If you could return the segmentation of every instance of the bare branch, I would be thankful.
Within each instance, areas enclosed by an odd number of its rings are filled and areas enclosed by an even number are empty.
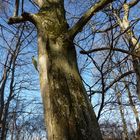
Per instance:
[[[98,30],[94,32],[98,33],[102,33],[107,32],[119,26],[118,23],[115,23],[115,24],[111,26],[106,29],[102,30]]]
[[[91,18],[94,14],[102,9],[108,4],[114,1],[112,0],[102,0],[100,1],[94,5],[89,9],[85,12],[85,13],[74,26],[70,29],[68,33],[70,37],[74,37],[86,24]]]
[[[115,83],[119,81],[125,77],[133,73],[136,73],[132,70],[130,71],[129,71],[125,73],[124,73],[115,79],[114,80],[109,86],[105,88],[105,92],[112,87]]]
[[[133,0],[128,3],[128,4],[130,8],[136,5],[136,3],[137,5],[139,1],[140,2],[139,0]]]
[[[23,14],[24,11],[24,0],[22,0],[22,5],[21,10]]]
[[[33,24],[34,22],[34,17],[33,19],[34,14],[32,14],[24,12],[21,16],[15,17],[10,17],[8,21],[8,24],[14,24],[23,22],[28,21],[32,22]]]
[[[13,17],[17,17],[19,12],[19,6],[20,0],[15,0],[15,10],[13,16]]]
[[[129,51],[118,48],[114,48],[105,47],[101,48],[98,48],[86,51],[82,51],[84,50],[80,51],[81,54],[89,54],[94,52],[108,50],[117,51],[131,55],[138,57],[140,57],[140,56],[137,55],[132,53],[133,52],[129,52]]]
[[[129,11],[130,9],[128,4],[123,4],[124,14],[123,19],[123,23],[127,24],[129,15]]]
[[[104,92],[106,92],[117,82],[118,82],[125,77],[131,74],[136,73],[132,70],[131,70],[127,72],[120,75],[120,76],[115,79],[113,79],[115,80],[111,82],[110,85],[109,85],[105,88]],[[95,94],[96,93],[103,93],[100,91],[94,92],[94,91],[88,95],[91,96]]]

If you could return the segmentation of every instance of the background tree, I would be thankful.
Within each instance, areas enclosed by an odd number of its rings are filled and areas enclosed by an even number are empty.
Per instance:
[[[44,129],[43,120],[41,124],[38,122],[42,120],[42,110],[40,110],[42,104],[40,102],[36,97],[36,92],[38,92],[39,87],[34,85],[38,83],[37,80],[38,78],[33,76],[37,74],[36,72],[32,73],[34,69],[31,63],[31,56],[35,54],[35,50],[29,50],[29,44],[32,45],[36,43],[34,42],[32,43],[35,37],[32,33],[34,32],[34,28],[28,28],[27,24],[20,24],[16,26],[9,26],[5,24],[7,22],[3,19],[7,16],[4,9],[4,11],[1,11],[0,21],[0,39],[1,43],[0,48],[1,53],[0,58],[0,139],[14,139],[19,139],[24,135],[25,139],[27,139],[29,135],[31,139],[36,136],[41,137],[46,136]],[[35,105],[40,111],[35,110]],[[38,125],[34,126],[35,120]],[[33,125],[34,129],[28,127]],[[33,90],[35,95],[32,97]],[[37,129],[38,126],[41,129]],[[30,118],[28,117],[30,113]],[[32,74],[32,76],[28,76]],[[28,37],[28,39],[25,38]],[[25,58],[26,55],[26,60]],[[39,118],[37,119],[34,118]]]

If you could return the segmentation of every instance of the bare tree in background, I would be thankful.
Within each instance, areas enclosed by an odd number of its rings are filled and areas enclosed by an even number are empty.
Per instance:
[[[27,133],[31,139],[35,136],[33,135],[38,135],[39,138],[47,133],[42,134],[43,132],[44,127],[42,119],[41,109],[35,115],[35,111],[32,111],[33,106],[38,106],[35,108],[39,108],[40,104],[39,99],[37,103],[34,101],[35,96],[26,101],[25,97],[29,96],[30,92],[37,91],[37,85],[35,88],[34,84],[36,84],[36,80],[30,76],[30,70],[33,70],[28,66],[31,65],[31,56],[34,55],[35,50],[31,50],[27,49],[30,43],[32,46],[32,42],[35,37],[30,35],[34,32],[34,28],[28,29],[26,25],[27,24],[22,24],[15,26],[13,26],[10,28],[4,26],[4,19],[3,21],[0,25],[0,40],[3,40],[3,42],[0,46],[1,53],[0,60],[0,139],[5,140],[10,138],[14,140],[17,139],[19,140],[22,136],[23,132],[26,134],[24,139],[27,139]],[[29,126],[33,126],[37,130],[31,129],[30,130]],[[35,117],[32,117],[33,121],[31,121],[29,115]],[[36,119],[38,126],[34,124]],[[41,119],[42,123],[38,123]],[[26,37],[28,37],[28,40],[26,40]],[[2,21],[2,18],[0,18],[1,20]],[[39,127],[39,129],[36,128]],[[28,60],[26,59],[29,58]],[[37,119],[34,118],[39,118]],[[43,131],[41,132],[38,131]]]
[[[16,43],[16,47],[14,48],[9,49],[11,48],[9,48],[4,65],[2,66],[4,67],[3,70],[3,74],[0,81],[0,101],[1,105],[0,112],[0,116],[1,132],[1,139],[5,140],[6,138],[7,126],[6,122],[8,115],[8,111],[11,100],[14,98],[14,92],[15,88],[14,90],[15,83],[14,78],[15,80],[15,72],[16,62],[20,49],[21,45],[20,44],[20,40],[23,33],[23,28],[21,34],[17,33],[17,38],[15,35],[16,39],[14,40],[18,41]],[[6,84],[9,78],[10,78],[10,79],[9,83],[10,81],[9,87],[9,95],[7,95],[8,93],[4,92],[6,91]],[[7,96],[7,98],[5,101],[5,96]]]

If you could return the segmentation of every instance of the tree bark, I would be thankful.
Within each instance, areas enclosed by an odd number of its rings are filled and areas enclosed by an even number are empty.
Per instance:
[[[39,46],[38,52],[39,56],[38,61],[39,61],[40,81],[41,91],[44,107],[45,118],[45,122],[47,127],[48,137],[49,140],[102,140],[102,135],[101,137],[100,129],[91,105],[88,98],[79,73],[78,71],[75,48],[72,42],[73,40],[66,34],[68,31],[68,26],[65,19],[64,10],[61,4],[56,5],[54,4],[50,7],[43,7],[48,9],[48,11],[41,10],[35,17],[35,24],[38,30],[38,48]]]
[[[88,99],[80,77],[78,71],[76,61],[76,56],[75,49],[72,43],[66,40],[61,37],[56,38],[52,38],[49,36],[44,38],[44,34],[42,37],[40,30],[39,33],[39,60],[40,80],[41,90],[45,112],[45,121],[47,125],[48,135],[48,140],[73,140],[71,139],[79,140],[98,139],[98,140],[102,139],[97,122],[96,118]]]
[[[9,24],[19,23],[23,22],[28,21],[32,22],[37,28],[38,34],[38,60],[39,64],[40,84],[41,93],[43,101],[44,110],[45,118],[45,123],[47,127],[48,136],[48,140],[102,140],[101,132],[94,112],[92,108],[91,104],[88,98],[79,73],[77,65],[76,54],[75,48],[73,43],[73,39],[77,33],[81,30],[94,14],[99,11],[107,5],[107,4],[112,2],[114,0],[102,0],[97,3],[90,8],[70,30],[65,18],[64,1],[62,0],[37,0],[36,3],[40,7],[40,11],[36,14],[23,13],[20,17],[13,17],[9,19]]]
[[[39,43],[41,50],[39,49],[40,76],[41,90],[45,112],[45,121],[47,125],[48,135],[48,140],[74,140],[72,139],[79,140],[88,140],[93,139],[98,140],[102,139],[95,115],[93,111],[87,96],[83,85],[77,69],[75,50],[74,46],[61,38],[57,39],[57,41],[53,41],[49,38],[49,44],[46,49],[48,51],[42,53],[42,39]],[[47,63],[44,63],[44,59],[45,61]]]

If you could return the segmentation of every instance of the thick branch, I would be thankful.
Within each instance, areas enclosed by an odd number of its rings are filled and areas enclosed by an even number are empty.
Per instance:
[[[88,54],[99,51],[110,50],[117,51],[131,55],[138,57],[140,57],[138,55],[134,54],[133,53],[126,50],[125,50],[118,48],[113,48],[106,47],[102,48],[98,48],[86,51],[82,51],[84,50],[80,51],[81,54]]]
[[[27,21],[26,19],[21,16],[17,16],[19,17],[10,17],[8,21],[8,24],[12,24],[19,23]]]
[[[19,10],[19,5],[20,1],[19,0],[15,0],[15,8],[13,16],[15,17],[18,16]]]
[[[33,0],[34,3],[41,8],[46,2],[46,0]]]
[[[112,0],[102,0],[100,1],[94,5],[89,9],[85,13],[75,25],[70,29],[68,34],[70,35],[68,36],[74,37],[86,24],[91,18],[94,14],[102,9],[108,4],[114,1]]]
[[[136,5],[137,3],[138,5],[139,0],[133,0],[128,3],[128,4],[130,8]]]
[[[123,6],[124,12],[123,22],[126,24],[127,24],[129,15],[129,9],[130,9],[128,4],[124,4]]]
[[[34,23],[34,21],[33,14],[28,13],[24,12],[21,16],[15,17],[10,17],[8,21],[8,24],[12,24],[21,23],[26,21],[30,21],[30,22]]]

